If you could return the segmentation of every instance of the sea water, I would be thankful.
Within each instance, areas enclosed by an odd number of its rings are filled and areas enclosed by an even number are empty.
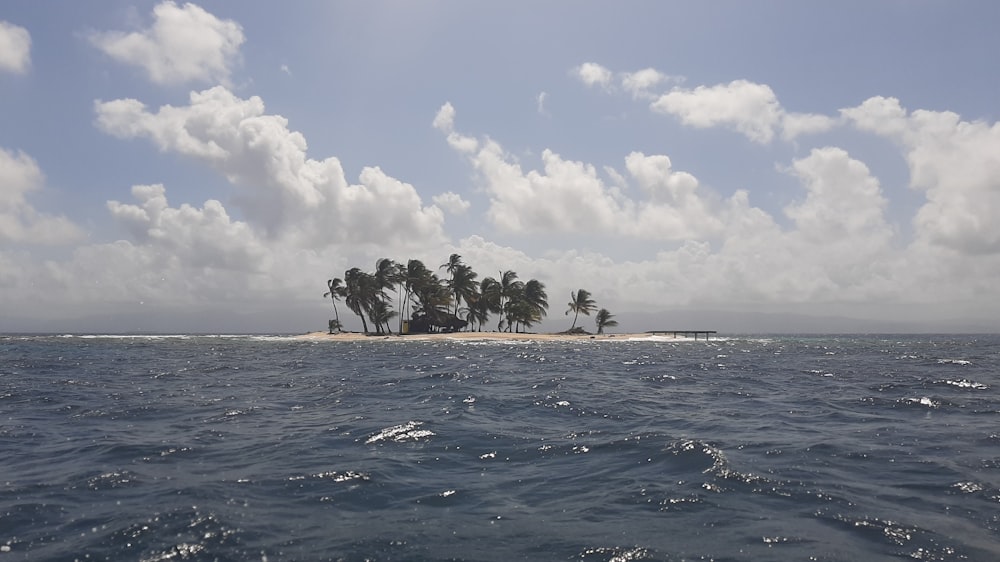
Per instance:
[[[874,336],[733,337],[708,340],[504,342],[406,341],[315,342],[279,337],[0,336],[0,560],[585,560],[999,560],[1000,547],[1000,339],[996,336]]]

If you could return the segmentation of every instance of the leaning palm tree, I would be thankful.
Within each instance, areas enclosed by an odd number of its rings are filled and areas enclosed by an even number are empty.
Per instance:
[[[406,263],[405,271],[400,271],[404,293],[403,304],[400,311],[401,313],[400,318],[401,322],[406,314],[410,313],[410,303],[414,296],[415,288],[423,284],[431,273],[426,267],[422,261],[415,259],[411,259]]]
[[[371,311],[369,312],[370,318],[374,324],[379,327],[377,332],[381,333],[381,327],[382,325],[386,326],[386,330],[391,334],[391,330],[389,330],[389,321],[397,315],[397,312],[392,310],[389,304],[383,300],[375,300],[372,304]]]
[[[591,294],[586,289],[580,289],[575,292],[571,292],[571,300],[568,304],[567,316],[570,312],[574,312],[574,320],[570,330],[574,330],[580,312],[589,316],[591,312],[596,309],[596,302],[591,298]]]
[[[478,275],[471,267],[465,264],[459,264],[452,272],[452,279],[446,282],[454,297],[455,303],[455,313],[457,316],[461,303],[464,301],[467,306],[475,296],[477,294],[479,283],[476,279]]]
[[[391,310],[390,297],[387,290],[395,288],[399,274],[398,264],[388,258],[377,259],[375,272],[373,274],[373,280],[377,290],[376,296],[382,303],[382,309],[386,309]],[[385,330],[391,334],[391,329],[387,323],[385,323]],[[377,331],[381,333],[381,325],[378,325]]]
[[[598,330],[597,334],[603,334],[605,328],[618,326],[618,322],[612,318],[615,316],[606,309],[602,308],[596,313],[595,320]]]
[[[531,313],[531,317],[537,322],[546,316],[549,305],[547,301],[547,295],[544,283],[532,278],[524,286],[522,297],[528,306]]]
[[[412,289],[414,303],[412,307],[414,315],[424,315],[433,323],[440,324],[450,311],[450,305],[451,293],[445,284],[433,273],[428,270],[425,276],[414,285]]]
[[[334,278],[327,281],[329,291],[323,294],[324,298],[329,297],[331,298],[335,314],[335,324],[330,322],[330,333],[333,333],[334,329],[338,331],[342,331],[342,325],[339,319],[339,313],[336,304],[338,299],[346,296],[346,290],[343,285],[343,281],[339,278]]]
[[[372,276],[356,267],[345,272],[345,303],[348,307],[351,310],[361,318],[364,332],[368,333],[368,327],[365,318],[365,314],[370,311],[371,302],[375,299],[375,284]]]
[[[480,290],[475,296],[469,308],[472,312],[475,322],[478,326],[478,331],[482,331],[482,327],[489,321],[489,316],[491,312],[495,312],[496,308],[494,302],[498,297],[499,292],[496,280],[491,277],[486,277],[480,284]]]

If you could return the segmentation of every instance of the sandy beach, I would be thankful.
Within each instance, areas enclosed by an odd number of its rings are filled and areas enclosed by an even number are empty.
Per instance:
[[[299,339],[323,341],[382,341],[386,340],[415,341],[451,340],[468,341],[566,341],[589,340],[623,340],[678,341],[693,340],[693,338],[681,335],[640,333],[582,334],[534,333],[484,332],[458,332],[448,333],[392,335],[367,335],[356,332],[346,332],[331,334],[319,331],[302,334]]]

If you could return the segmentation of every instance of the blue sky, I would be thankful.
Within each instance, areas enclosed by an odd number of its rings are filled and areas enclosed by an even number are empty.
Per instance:
[[[999,330],[1000,205],[1000,76],[995,71],[997,4],[992,2],[420,2],[300,2],[292,8],[265,2],[53,2],[4,2],[0,13],[0,331],[305,331],[326,325],[325,280],[353,266],[372,269],[377,258],[420,259],[435,267],[457,252],[484,277],[506,268],[547,283],[552,309],[541,330],[562,330],[570,291],[583,286],[620,318],[622,330],[707,327],[723,330]]]

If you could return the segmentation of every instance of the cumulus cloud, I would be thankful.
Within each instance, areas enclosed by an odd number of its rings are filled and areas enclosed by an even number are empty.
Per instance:
[[[373,264],[377,256],[410,256],[448,244],[443,232],[444,210],[461,213],[469,204],[456,194],[444,193],[427,206],[412,185],[390,176],[376,166],[363,167],[356,182],[348,182],[338,159],[331,157],[319,160],[308,157],[306,140],[280,116],[267,113],[260,98],[241,99],[223,87],[192,93],[188,104],[151,110],[135,99],[95,103],[95,124],[104,132],[123,139],[146,139],[159,149],[209,165],[231,181],[234,193],[227,203],[212,198],[198,204],[169,202],[165,185],[134,185],[130,200],[108,200],[106,208],[123,239],[77,247],[68,258],[49,260],[26,251],[7,250],[3,243],[11,240],[25,246],[45,241],[58,242],[78,232],[67,220],[43,215],[26,203],[25,195],[41,186],[41,170],[27,155],[0,150],[0,288],[0,301],[7,318],[41,319],[47,315],[34,310],[39,302],[59,302],[59,318],[75,315],[91,319],[104,317],[110,309],[127,315],[130,329],[251,329],[237,321],[245,315],[256,315],[258,326],[273,326],[280,316],[283,326],[324,325],[326,310],[322,305],[323,281],[355,265]],[[180,310],[187,323],[157,324],[159,318],[174,316]],[[79,329],[96,329],[91,321],[81,321]],[[210,311],[221,312],[228,320],[219,322]]]
[[[644,197],[638,199],[628,196],[624,186],[629,179],[612,169],[610,184],[604,181],[592,164],[566,159],[549,149],[542,151],[540,170],[523,170],[518,160],[506,152],[498,142],[487,139],[467,150],[453,144],[455,110],[450,104],[438,112],[438,128],[449,133],[449,141],[456,150],[468,157],[490,197],[488,216],[492,224],[504,231],[522,233],[567,233],[612,234],[642,239],[679,240],[695,237],[718,237],[723,231],[728,214],[748,212],[748,208],[704,190],[693,175],[674,170],[668,156],[632,153],[625,160],[626,170]]]
[[[726,127],[738,132],[757,143],[769,143],[779,134],[783,140],[793,140],[802,135],[820,133],[831,129],[839,123],[838,119],[818,114],[789,112],[782,107],[770,86],[745,80],[735,80],[726,84],[688,88],[677,86],[662,94],[654,94],[655,88],[667,82],[681,82],[681,78],[667,75],[653,68],[647,68],[634,72],[619,73],[620,87],[637,99],[651,99],[650,108],[653,112],[678,117],[684,125],[699,128]],[[615,89],[615,74],[609,69],[595,63],[585,63],[573,69],[573,74],[587,86],[599,85],[609,92]]]
[[[132,195],[138,201],[138,205],[109,201],[107,205],[113,218],[128,229],[134,240],[155,246],[174,258],[193,268],[218,267],[233,271],[255,272],[266,271],[269,266],[269,256],[264,246],[250,226],[246,223],[232,220],[220,202],[215,200],[208,200],[200,210],[185,203],[178,208],[168,206],[165,187],[158,185],[140,185],[132,187]]]
[[[643,98],[651,96],[650,91],[651,89],[669,79],[668,76],[652,68],[645,69],[631,73],[624,73],[621,80],[623,88],[637,98]]]
[[[459,195],[453,192],[447,192],[434,196],[432,199],[435,204],[444,210],[452,214],[457,215],[465,214],[471,206],[469,202],[465,200]]]
[[[29,32],[24,28],[0,19],[0,71],[6,71],[16,73],[25,73],[30,65],[30,58],[31,38]]]
[[[148,138],[161,150],[173,152],[208,163],[240,189],[233,200],[253,227],[263,229],[272,237],[292,237],[309,247],[336,242],[371,244],[411,241],[436,241],[443,237],[443,215],[436,206],[425,206],[413,186],[388,176],[377,167],[363,168],[357,184],[349,184],[337,157],[315,160],[308,157],[306,140],[302,134],[289,129],[287,120],[280,116],[266,113],[262,100],[256,96],[243,100],[222,86],[199,92],[191,92],[189,105],[178,107],[167,105],[152,113],[138,100],[126,99],[95,103],[96,123],[101,130],[123,139]]]
[[[790,141],[804,135],[817,134],[831,130],[839,124],[838,120],[828,116],[817,114],[787,113],[783,113],[781,120],[782,139]]]
[[[36,162],[29,156],[22,152],[13,153],[0,147],[0,242],[53,245],[68,243],[79,239],[82,235],[80,229],[65,217],[53,216],[37,211],[27,200],[27,194],[42,188],[44,177]]]
[[[508,260],[555,280],[551,285],[571,288],[571,279],[586,278],[608,298],[631,303],[658,298],[678,306],[718,303],[851,303],[904,301],[914,295],[936,300],[941,297],[919,293],[923,286],[950,282],[941,260],[929,260],[920,247],[907,247],[886,217],[888,201],[878,181],[865,164],[838,147],[818,147],[785,168],[801,187],[801,194],[783,208],[787,226],[783,226],[767,212],[751,204],[749,192],[740,190],[725,198],[703,187],[695,176],[675,168],[669,156],[634,152],[626,156],[623,171],[605,170],[606,182],[591,164],[566,159],[549,149],[542,152],[540,169],[526,169],[497,142],[487,139],[474,152],[464,152],[490,199],[489,220],[503,232],[525,236],[565,233],[608,236],[639,245],[645,240],[670,242],[665,249],[642,261],[622,261],[601,253],[581,254],[574,251],[526,257],[511,248],[499,249],[479,238],[469,239],[460,244],[463,257],[501,251]],[[454,133],[454,109],[450,107],[447,131]],[[1000,263],[978,267],[1000,272]]]
[[[784,211],[794,222],[800,234],[818,243],[833,244],[846,240],[852,245],[864,241],[863,248],[883,246],[891,236],[892,230],[885,222],[883,215],[887,202],[883,195],[878,180],[873,177],[865,164],[852,158],[842,148],[826,147],[812,150],[809,156],[794,162],[789,171],[800,179],[807,192],[806,199],[787,206]]]
[[[668,81],[681,81],[679,77],[671,77],[653,68],[647,68],[632,72],[615,73],[611,70],[597,63],[587,62],[572,69],[571,74],[581,82],[588,87],[597,86],[607,91],[614,91],[620,88],[629,93],[635,98],[656,98],[651,89]]]
[[[179,6],[171,0],[167,0],[154,7],[152,24],[149,28],[129,33],[113,31],[92,34],[90,40],[92,44],[119,62],[142,68],[152,82],[159,84],[181,84],[191,82],[228,84],[232,70],[239,60],[239,49],[245,39],[241,26],[234,21],[220,19],[195,4],[187,3]]]
[[[446,102],[438,111],[432,123],[432,127],[447,134],[447,141],[452,148],[460,152],[467,153],[475,152],[479,146],[478,141],[474,138],[461,135],[454,131],[455,110],[450,102]]]
[[[599,86],[605,88],[609,88],[612,83],[613,74],[610,70],[597,63],[588,62],[582,64],[574,69],[573,74],[587,86]]]
[[[676,88],[660,97],[650,105],[653,111],[676,116],[685,124],[697,128],[724,126],[731,127],[756,142],[767,143],[774,137],[775,129],[780,123],[782,111],[776,97],[770,87],[743,80],[736,80],[727,84],[708,87],[702,86],[692,89]]]
[[[843,109],[842,115],[859,129],[891,139],[904,150],[910,173],[910,187],[924,193],[927,201],[919,210],[913,221],[919,242],[940,246],[966,255],[1000,254],[1000,229],[996,229],[996,217],[1000,216],[1000,134],[1000,123],[968,122],[954,112],[919,110],[908,112],[896,98],[872,97],[856,107]]]

